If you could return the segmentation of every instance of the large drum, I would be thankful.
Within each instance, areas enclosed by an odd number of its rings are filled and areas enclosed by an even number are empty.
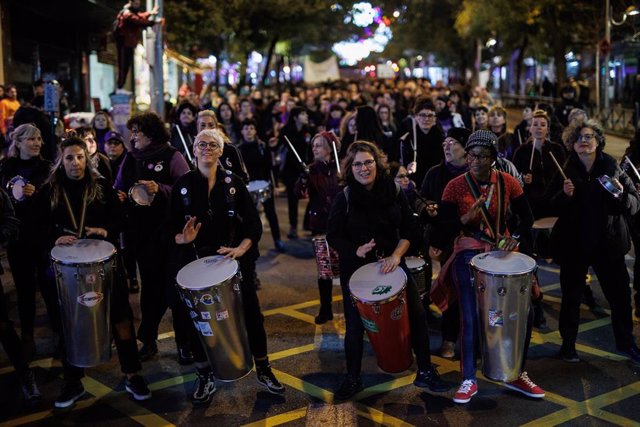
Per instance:
[[[245,323],[240,285],[241,278],[237,261],[220,256],[210,256],[193,261],[181,269],[176,278],[178,290],[199,335],[216,379],[223,381],[235,381],[245,376],[251,371],[253,364]]]
[[[352,276],[349,282],[349,290],[359,312],[371,344],[377,357],[378,365],[382,370],[391,373],[397,373],[408,369],[412,362],[412,357],[409,319],[406,292],[407,275],[400,267],[388,274],[380,273],[380,263],[370,263],[359,268]]]
[[[533,244],[533,249],[536,257],[541,258],[551,258],[550,245],[550,236],[553,228],[558,219],[557,217],[544,217],[536,220],[532,226]]]
[[[116,249],[113,245],[106,241],[90,239],[81,239],[70,245],[57,245],[52,250],[50,256],[56,279],[67,357],[70,364],[80,367],[93,367],[109,361],[111,357],[111,335],[110,306],[111,292],[114,274]]]
[[[312,238],[317,266],[318,279],[330,279],[339,278],[340,274],[339,269],[339,261],[337,252],[329,246],[325,235],[321,235]]]
[[[253,180],[255,181],[250,181],[247,187],[255,204],[257,205],[262,204],[268,199],[272,197],[271,187],[269,182],[262,180]]]
[[[405,262],[417,286],[420,296],[422,297],[426,294],[427,290],[426,263],[424,259],[420,257],[415,257],[411,256],[405,258]]]
[[[480,335],[482,348],[483,374],[490,379],[508,382],[516,380],[519,376],[524,355],[524,348],[528,315],[530,306],[532,281],[537,268],[535,260],[528,256],[517,252],[493,251],[476,255],[471,261],[471,265],[477,297],[477,308],[480,321]]]

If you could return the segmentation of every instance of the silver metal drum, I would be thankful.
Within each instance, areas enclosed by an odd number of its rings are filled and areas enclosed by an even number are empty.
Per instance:
[[[257,205],[262,204],[268,199],[272,197],[271,186],[268,181],[260,180],[253,180],[255,181],[250,181],[247,187],[255,204]]]
[[[240,280],[239,266],[237,261],[220,256],[210,256],[193,261],[181,269],[176,278],[177,286],[183,301],[197,330],[216,379],[223,381],[235,381],[245,376],[251,371],[253,364],[244,318]]]
[[[56,279],[67,357],[70,364],[80,367],[93,367],[109,361],[111,357],[111,332],[110,309],[111,292],[114,275],[116,248],[107,241],[91,239],[80,239],[71,245],[57,245],[52,250],[50,256]]]
[[[503,251],[493,251],[476,255],[470,262],[476,290],[483,364],[482,373],[490,379],[507,382],[516,380],[519,376],[523,358],[527,322],[531,298],[531,287],[534,274],[537,268],[535,260],[528,256],[520,253]]]

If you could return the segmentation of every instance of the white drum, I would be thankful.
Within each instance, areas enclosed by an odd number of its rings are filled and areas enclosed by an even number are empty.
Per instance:
[[[19,202],[25,200],[26,196],[24,194],[24,187],[28,184],[28,180],[19,175],[17,175],[10,180],[7,184],[7,189],[8,193],[14,201]]]
[[[220,256],[210,256],[193,261],[180,270],[176,278],[177,287],[201,340],[216,379],[224,381],[235,381],[245,376],[251,371],[253,364],[245,323],[240,284],[241,279],[238,261]]]
[[[50,256],[55,275],[64,334],[65,347],[68,361],[74,366],[85,367],[97,366],[110,360],[111,354],[111,339],[110,302],[114,274],[116,249],[110,242],[93,239],[80,239],[71,245],[57,245],[52,250]]]
[[[150,206],[154,198],[154,195],[150,195],[147,191],[145,185],[141,183],[137,183],[132,186],[129,190],[128,194],[130,199],[134,205],[143,206]]]
[[[476,292],[482,349],[483,373],[487,377],[497,381],[513,381],[519,378],[524,349],[527,321],[530,307],[533,278],[537,267],[534,259],[522,253],[502,251],[493,251],[479,254],[472,258],[470,264],[473,274]]]

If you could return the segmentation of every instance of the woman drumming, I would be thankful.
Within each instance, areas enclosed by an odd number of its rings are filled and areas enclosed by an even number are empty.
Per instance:
[[[262,225],[254,203],[246,187],[240,178],[217,165],[224,145],[224,136],[220,129],[200,131],[194,142],[194,153],[197,169],[182,176],[175,184],[171,195],[170,214],[170,230],[173,236],[171,263],[168,267],[170,274],[177,274],[180,268],[197,258],[219,254],[238,260],[242,274],[241,289],[246,328],[259,382],[274,394],[284,394],[284,388],[275,377],[270,367],[267,355],[267,340],[255,284],[255,262],[259,255],[258,245],[262,232]],[[198,333],[191,324],[190,328],[192,347],[196,368],[196,381],[192,398],[194,404],[207,404],[216,390],[215,379],[203,348],[199,342]]]
[[[332,202],[335,196],[340,190],[338,183],[335,155],[332,146],[340,151],[340,143],[334,134],[329,132],[322,132],[313,137],[311,142],[314,161],[308,166],[308,171],[302,174],[296,184],[295,191],[298,198],[309,198],[309,207],[310,215],[309,224],[313,236],[325,235],[327,231],[327,221]],[[321,302],[319,313],[315,318],[315,324],[323,324],[333,319],[332,306],[332,279],[318,271],[318,286]]]
[[[109,182],[99,176],[91,164],[85,142],[75,136],[62,141],[59,145],[60,154],[47,182],[38,193],[33,207],[37,213],[40,236],[40,249],[48,255],[55,245],[69,245],[74,243],[79,237],[83,238],[107,240],[117,248],[117,239],[122,226],[122,217],[121,204],[116,193]],[[128,290],[121,271],[113,273],[113,287],[111,291],[111,317],[112,329],[122,371],[125,375],[125,389],[137,400],[146,400],[152,396],[139,372],[142,368],[138,358],[132,311],[128,299]],[[68,408],[86,393],[81,380],[84,375],[84,369],[70,364],[63,354],[64,382],[62,392],[55,402],[55,408]],[[50,280],[49,286],[56,290],[52,271],[48,276]]]
[[[468,403],[478,390],[476,379],[476,344],[478,340],[479,319],[476,310],[476,292],[472,282],[469,263],[475,255],[493,249],[502,241],[501,250],[514,251],[518,246],[517,236],[530,230],[533,220],[527,201],[517,180],[510,175],[491,168],[497,157],[497,137],[491,131],[479,130],[470,135],[465,148],[470,171],[453,179],[446,185],[438,211],[438,226],[433,229],[435,241],[447,241],[455,235],[453,254],[443,266],[439,276],[432,288],[431,294],[433,301],[444,311],[450,302],[457,300],[459,305],[461,324],[460,338],[461,346],[460,362],[463,381],[452,399],[457,403]],[[524,359],[519,379],[504,386],[535,398],[544,398],[544,391],[531,381],[524,370]],[[504,217],[509,207],[518,220],[519,229],[510,234]],[[531,318],[530,314],[525,341],[525,356],[531,336]],[[497,224],[493,218],[503,219]]]
[[[563,341],[559,356],[566,362],[580,362],[575,348],[579,326],[581,297],[583,293],[585,276],[590,265],[597,276],[603,292],[611,308],[611,322],[617,350],[630,358],[633,364],[640,366],[640,351],[634,341],[631,308],[630,281],[625,261],[625,256],[632,244],[626,219],[637,213],[640,207],[639,197],[631,180],[618,166],[613,158],[603,152],[605,141],[604,130],[595,120],[574,123],[568,141],[574,146],[563,169],[567,178],[564,182],[557,173],[551,188],[552,196],[551,201],[560,214],[551,234],[551,244],[553,259],[561,266],[560,279],[562,298],[559,320],[559,330]],[[618,191],[617,196],[606,190],[597,180],[604,175],[610,177]]]
[[[19,176],[25,179],[27,183],[22,190],[23,196],[17,200],[12,196],[16,216],[19,220],[18,239],[10,239],[7,250],[9,263],[16,288],[21,329],[22,346],[27,359],[31,360],[35,354],[34,329],[34,322],[36,310],[36,288],[40,288],[50,316],[57,312],[57,302],[51,290],[45,283],[40,273],[46,269],[49,264],[48,255],[44,257],[33,256],[33,248],[37,238],[33,204],[34,196],[48,178],[51,163],[40,155],[43,143],[39,129],[31,124],[25,124],[17,127],[11,134],[12,142],[7,155],[0,164],[0,186],[5,189],[11,180]]]
[[[425,311],[421,304],[417,288],[402,258],[418,235],[412,211],[405,197],[389,175],[380,151],[374,144],[363,141],[355,141],[350,147],[340,169],[347,188],[335,196],[328,221],[327,241],[339,254],[340,275],[346,324],[345,349],[347,364],[347,376],[333,397],[339,400],[349,399],[363,389],[360,373],[362,360],[364,327],[357,309],[352,303],[348,284],[352,274],[360,267],[371,262],[380,262],[381,273],[389,273],[401,266],[407,273],[407,300],[411,331],[412,347],[419,367],[414,385],[437,392],[448,391],[449,385],[442,381],[430,360],[429,339]]]

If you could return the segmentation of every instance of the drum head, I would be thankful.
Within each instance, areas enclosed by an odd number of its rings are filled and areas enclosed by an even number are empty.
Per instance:
[[[407,267],[410,271],[418,270],[426,265],[426,262],[420,257],[406,257],[405,260]]]
[[[544,217],[546,218],[541,218],[535,221],[532,227],[533,229],[550,230],[554,227],[555,224],[558,219],[558,217]]]
[[[477,270],[492,274],[500,274],[513,275],[530,273],[536,268],[536,261],[532,258],[526,255],[517,252],[501,251],[493,251],[479,254],[472,258],[470,265]]]
[[[262,180],[253,180],[255,181],[250,181],[247,187],[250,193],[251,192],[260,191],[265,189],[269,187],[269,182]]]
[[[359,268],[351,277],[349,283],[349,288],[352,296],[361,301],[370,303],[384,301],[400,293],[406,284],[407,277],[403,269],[399,268],[390,273],[386,274],[380,273],[381,263],[376,262],[365,265]]]
[[[53,248],[50,255],[53,260],[65,264],[87,264],[105,261],[111,257],[116,253],[115,247],[110,243],[106,241],[94,239],[79,239],[71,245],[58,245]]]
[[[177,274],[176,281],[181,288],[195,290],[205,289],[215,285],[226,281],[234,276],[238,270],[238,261],[218,255],[198,259],[184,266]]]
[[[153,197],[147,192],[144,184],[136,184],[132,186],[129,193],[132,200],[139,205],[143,206],[147,206],[151,205]]]
[[[23,201],[25,198],[24,191],[24,186],[27,184],[27,180],[22,177],[18,175],[14,177],[9,181],[7,185],[7,189],[12,198],[16,201]]]

